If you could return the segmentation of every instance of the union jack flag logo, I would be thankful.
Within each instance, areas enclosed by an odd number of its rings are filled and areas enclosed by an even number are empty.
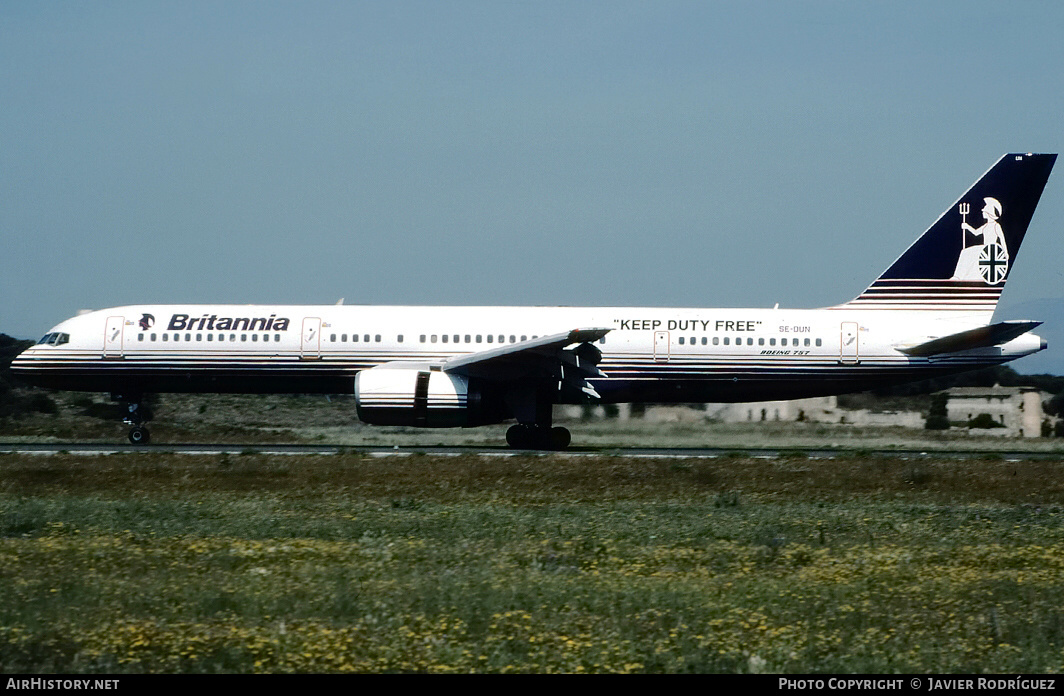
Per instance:
[[[1006,250],[995,242],[984,246],[980,254],[978,263],[980,274],[986,283],[995,285],[1003,281],[1007,275],[1009,258]]]

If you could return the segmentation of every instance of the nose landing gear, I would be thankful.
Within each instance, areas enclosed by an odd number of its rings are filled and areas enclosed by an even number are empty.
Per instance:
[[[147,445],[150,441],[150,431],[143,425],[152,418],[150,410],[142,406],[140,397],[127,397],[112,395],[113,398],[122,402],[125,412],[123,423],[132,426],[128,434],[129,441],[135,445]]]
[[[133,426],[128,433],[128,438],[132,444],[139,445],[148,444],[150,441],[150,433],[148,429],[142,426]]]

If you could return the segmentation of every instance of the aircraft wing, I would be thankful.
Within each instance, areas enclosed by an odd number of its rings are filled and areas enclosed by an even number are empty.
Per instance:
[[[1002,322],[965,331],[938,338],[916,345],[896,348],[901,352],[914,357],[925,357],[940,354],[972,349],[990,347],[1003,344],[1039,326],[1043,322],[1037,321],[1015,320]]]
[[[612,329],[591,327],[574,329],[568,332],[541,337],[452,358],[442,364],[442,371],[468,376],[497,380],[510,380],[528,377],[557,378],[559,389],[570,387],[593,399],[600,397],[586,379],[590,377],[607,377],[597,366],[602,352],[592,344],[606,335]]]

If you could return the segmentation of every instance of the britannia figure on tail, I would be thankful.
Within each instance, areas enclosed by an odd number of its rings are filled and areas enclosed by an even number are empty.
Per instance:
[[[1005,237],[998,220],[1002,213],[1002,204],[994,197],[985,197],[982,212],[985,222],[980,228],[974,228],[965,220],[970,211],[970,204],[964,203],[959,204],[959,211],[962,217],[962,249],[952,279],[964,281],[982,281],[991,284],[996,284],[1004,280],[1007,273],[1009,256]],[[966,245],[970,234],[981,240],[972,245]]]

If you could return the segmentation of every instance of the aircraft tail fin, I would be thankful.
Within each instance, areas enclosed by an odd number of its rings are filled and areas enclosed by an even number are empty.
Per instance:
[[[964,312],[979,315],[985,324],[992,315],[1056,159],[1056,154],[1014,154],[1005,154],[876,280],[855,299],[836,308],[843,309],[897,309]]]

